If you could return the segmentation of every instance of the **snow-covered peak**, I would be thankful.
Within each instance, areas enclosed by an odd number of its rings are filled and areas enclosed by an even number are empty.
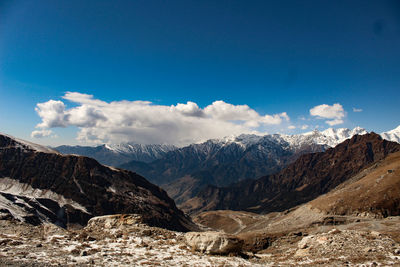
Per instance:
[[[228,136],[218,139],[211,139],[205,142],[204,142],[197,145],[206,144],[211,144],[223,147],[232,144],[236,144],[241,146],[244,148],[246,148],[251,145],[254,144],[258,143],[263,137],[263,136],[252,134],[243,134],[239,135],[232,135]]]
[[[2,135],[13,140],[15,142],[14,145],[16,147],[22,149],[26,149],[33,150],[38,152],[51,153],[57,153],[57,154],[59,153],[47,147],[39,145],[39,144],[32,143],[28,141],[13,137],[13,136],[7,134],[1,133],[0,134],[1,135]]]
[[[385,138],[386,140],[400,143],[400,124],[398,127],[392,130],[385,132],[384,132],[380,134],[384,140]]]
[[[365,130],[366,129],[359,127],[357,127],[353,129],[343,128],[333,129],[335,128],[329,128],[321,132],[320,133],[317,139],[317,143],[322,144],[326,144],[332,147],[333,147],[342,142],[350,138],[355,135],[361,135],[369,133]]]
[[[138,153],[150,154],[165,153],[169,151],[177,149],[176,148],[176,147],[172,145],[156,144],[146,144],[126,143],[122,143],[118,144],[106,144],[105,147],[109,150],[119,153],[123,153],[127,154]]]
[[[345,140],[350,138],[355,135],[360,135],[368,133],[366,130],[360,127],[357,127],[353,129],[341,128],[336,129],[332,128],[329,128],[323,131],[314,130],[309,132],[293,135],[284,135],[286,134],[279,135],[282,139],[289,143],[290,147],[293,149],[299,149],[306,145],[325,145],[330,147],[334,147]]]
[[[364,128],[358,127],[353,128],[355,129],[339,128],[338,129],[330,128],[323,131],[314,130],[309,132],[294,135],[278,134],[269,134],[264,136],[252,134],[242,134],[238,136],[231,135],[220,139],[211,139],[203,143],[195,145],[198,146],[211,146],[224,147],[232,144],[236,144],[242,147],[242,149],[246,149],[252,145],[261,143],[268,140],[284,146],[285,142],[290,148],[296,150],[301,148],[306,145],[326,145],[330,147],[334,147],[345,140],[350,138],[355,135],[361,135],[369,133]]]

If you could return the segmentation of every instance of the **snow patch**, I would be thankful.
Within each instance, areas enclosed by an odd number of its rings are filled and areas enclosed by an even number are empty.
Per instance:
[[[71,205],[73,208],[81,210],[81,211],[89,214],[85,207],[74,201],[70,199],[65,198],[65,197],[50,190],[35,189],[28,184],[24,183],[20,183],[19,181],[5,177],[6,178],[0,178],[0,192],[5,193],[12,194],[17,196],[21,196],[28,197],[33,199],[38,198],[45,198],[50,199],[56,202],[61,206],[67,205]]]

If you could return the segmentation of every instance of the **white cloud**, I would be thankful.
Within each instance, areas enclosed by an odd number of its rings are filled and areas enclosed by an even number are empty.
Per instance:
[[[65,107],[64,102],[51,100],[44,103],[38,103],[36,108],[35,109],[35,110],[42,119],[42,123],[38,124],[37,127],[42,128],[65,127],[66,127],[66,124],[67,116],[65,113]]]
[[[50,130],[44,129],[40,130],[36,130],[31,133],[31,137],[34,138],[40,138],[52,136],[50,137],[56,137],[56,135],[51,135],[54,133]]]
[[[303,125],[302,124],[301,129],[304,130],[308,129],[309,126],[307,125]]]
[[[196,103],[189,101],[185,104],[178,103],[176,106],[172,105],[171,108],[172,111],[177,111],[183,114],[184,115],[198,117],[204,117],[205,115],[202,109],[200,109]]]
[[[344,122],[343,119],[346,115],[346,113],[344,110],[342,105],[338,103],[334,103],[336,104],[330,105],[324,104],[316,106],[310,109],[310,115],[318,118],[319,119],[331,119],[324,122],[328,124],[331,126],[341,124]]]
[[[328,125],[332,126],[340,124],[342,124],[344,121],[340,119],[336,119],[332,120],[325,121]]]
[[[358,108],[353,107],[353,112],[362,112],[363,110],[364,109]]]
[[[250,133],[259,133],[265,131],[266,127],[270,127],[291,121],[286,112],[271,115],[258,113],[247,105],[235,105],[221,101],[216,101],[202,109],[195,102],[180,103],[171,106],[157,105],[147,101],[121,101],[107,102],[96,99],[91,95],[74,92],[67,92],[63,98],[78,105],[69,108],[61,101],[50,100],[44,103],[38,103],[35,109],[43,121],[36,126],[46,132],[49,128],[74,126],[79,127],[77,139],[83,142],[92,143],[116,143],[130,141],[140,143],[168,143],[180,145],[202,141],[211,138],[217,138],[233,134]],[[39,130],[31,133],[37,135]]]
[[[288,126],[288,129],[296,129],[296,126],[292,125]]]

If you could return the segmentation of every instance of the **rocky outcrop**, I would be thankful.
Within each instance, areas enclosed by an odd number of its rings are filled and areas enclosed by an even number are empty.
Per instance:
[[[174,202],[165,191],[149,182],[144,178],[132,172],[103,166],[93,159],[81,156],[67,155],[63,156],[57,153],[43,153],[8,136],[0,135],[0,185],[7,182],[7,186],[1,188],[3,193],[11,194],[8,200],[22,196],[26,198],[40,202],[45,208],[52,205],[53,216],[47,216],[31,205],[31,212],[41,220],[53,222],[57,220],[65,225],[74,224],[85,225],[90,217],[112,214],[125,213],[131,213],[140,214],[144,222],[150,225],[181,231],[186,231],[195,227],[189,218],[175,206]],[[9,212],[17,217],[16,211],[10,208]],[[7,195],[2,195],[3,199],[7,199]],[[59,207],[53,203],[57,202]]]
[[[143,221],[142,216],[141,216],[137,214],[117,214],[113,215],[109,215],[94,217],[89,220],[87,225],[86,228],[89,229],[96,229],[94,228],[101,229],[117,229],[123,227],[135,225],[143,223]]]
[[[224,209],[242,210],[260,213],[265,213],[273,211],[282,211],[311,200],[322,194],[326,193],[353,176],[376,161],[384,158],[389,154],[400,150],[400,144],[383,140],[378,134],[372,133],[364,135],[358,135],[324,152],[307,154],[302,156],[277,174],[265,176],[256,180],[244,181],[225,188],[210,186],[203,190],[195,197],[184,203],[181,208],[189,212]]]
[[[237,253],[241,251],[243,243],[243,241],[234,236],[225,234],[220,232],[215,232],[210,231],[206,232],[189,232],[185,234],[185,240],[188,246],[197,251],[210,254],[220,254],[225,255],[231,253]]]

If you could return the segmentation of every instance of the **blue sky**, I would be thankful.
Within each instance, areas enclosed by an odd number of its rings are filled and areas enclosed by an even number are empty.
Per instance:
[[[180,129],[184,136],[189,136],[185,142],[200,140],[203,133],[192,133],[190,125],[204,124],[205,129],[214,129],[222,121],[226,130],[211,131],[209,137],[245,131],[297,133],[319,127],[331,127],[325,121],[340,120],[334,127],[361,127],[379,132],[392,129],[399,125],[400,101],[400,3],[396,1],[6,1],[0,2],[0,131],[43,144],[75,144],[79,135],[81,143],[126,141],[147,142],[171,142],[171,138],[163,139],[159,132],[175,134]],[[129,125],[122,125],[123,133],[115,128],[107,128],[107,135],[103,136],[101,132],[106,126],[100,123],[93,129],[90,104],[98,118],[114,119],[111,105],[101,110],[104,105],[82,102],[86,98],[84,94],[93,95],[91,99],[107,102],[128,100],[127,108],[133,106],[145,111],[140,119],[128,113]],[[40,115],[34,110],[38,103],[45,103],[52,100],[65,104],[64,117],[56,121],[51,117],[55,104]],[[325,104],[332,108],[336,102],[344,109],[330,118],[311,114],[309,109]],[[159,113],[172,112],[172,117],[165,118],[170,124],[153,121],[150,117]],[[185,118],[181,117],[183,109],[193,108],[187,101],[197,104],[199,119],[191,113]],[[32,138],[31,133],[36,130],[53,132],[44,138]],[[187,104],[181,109],[161,111],[177,103]],[[278,121],[266,121],[264,115],[278,116]],[[138,100],[153,102],[140,107],[135,104]],[[221,115],[221,109],[231,108],[233,113]],[[73,99],[66,92],[79,92]],[[229,106],[219,105],[213,103],[220,100]],[[286,112],[290,120],[279,115]],[[353,112],[353,108],[362,109],[362,112]],[[248,105],[248,109],[242,108],[237,105]]]

